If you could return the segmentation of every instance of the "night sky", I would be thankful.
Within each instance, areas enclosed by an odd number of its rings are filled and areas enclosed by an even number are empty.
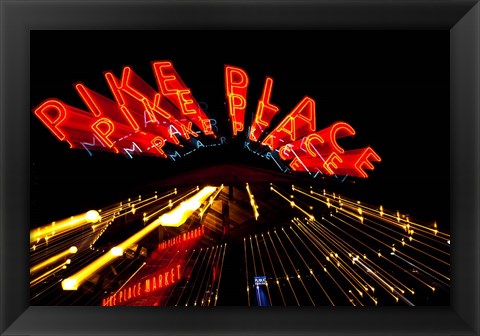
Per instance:
[[[440,230],[449,232],[449,31],[227,31],[130,31],[31,31],[31,110],[48,98],[57,98],[72,106],[87,110],[74,88],[73,83],[81,82],[91,89],[113,99],[103,75],[103,71],[112,71],[119,78],[123,66],[129,66],[155,89],[156,87],[151,61],[170,60],[198,102],[205,103],[207,113],[218,121],[221,133],[228,136],[231,132],[225,103],[224,64],[241,67],[248,73],[250,81],[246,120],[250,120],[256,110],[266,75],[274,78],[272,102],[280,107],[280,118],[285,116],[306,95],[316,100],[317,131],[339,120],[349,123],[357,132],[354,138],[338,141],[345,149],[354,149],[370,146],[383,158],[373,171],[368,171],[369,178],[355,183],[331,183],[331,190],[374,205],[382,204],[386,209],[399,210],[421,220],[438,222]],[[147,186],[176,173],[197,169],[210,162],[241,162],[275,170],[271,162],[252,158],[252,154],[242,148],[243,141],[229,141],[229,145],[214,150],[205,148],[188,157],[175,162],[153,157],[129,157],[107,153],[96,153],[91,157],[83,150],[70,150],[68,144],[59,142],[31,112],[31,223],[33,227],[89,210],[105,206],[142,192],[150,192]]]

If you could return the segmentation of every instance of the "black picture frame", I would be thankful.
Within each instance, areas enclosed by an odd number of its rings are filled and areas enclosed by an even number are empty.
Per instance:
[[[43,1],[1,0],[1,123],[0,261],[0,332],[4,335],[89,335],[226,334],[269,334],[288,335],[322,334],[469,335],[479,335],[479,318],[480,312],[479,268],[480,214],[479,208],[480,166],[480,4],[476,1],[362,1],[176,1]],[[70,29],[74,30],[97,29],[397,29],[441,29],[450,31],[451,65],[450,158],[452,253],[451,257],[452,273],[451,302],[449,307],[373,307],[363,309],[320,307],[254,309],[246,307],[221,307],[210,309],[167,308],[160,313],[155,307],[29,307],[28,263],[29,191],[29,41],[30,31],[38,29]]]

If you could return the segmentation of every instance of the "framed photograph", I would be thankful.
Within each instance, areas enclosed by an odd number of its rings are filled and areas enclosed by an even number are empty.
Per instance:
[[[4,335],[39,334],[372,334],[479,334],[478,245],[479,236],[478,199],[479,69],[480,7],[477,1],[399,2],[234,2],[94,1],[90,2],[2,1],[2,223],[1,330]]]

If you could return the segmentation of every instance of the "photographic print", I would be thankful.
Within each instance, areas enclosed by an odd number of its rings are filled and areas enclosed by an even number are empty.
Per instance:
[[[268,30],[59,31],[37,31],[30,32],[30,304],[36,306],[347,306],[450,306],[450,241],[449,30],[402,31]]]

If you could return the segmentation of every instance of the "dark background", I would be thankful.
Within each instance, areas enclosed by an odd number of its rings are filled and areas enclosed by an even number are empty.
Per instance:
[[[103,76],[104,71],[111,70],[119,78],[123,66],[129,66],[152,86],[156,87],[151,61],[171,60],[176,70],[198,101],[208,103],[207,113],[219,121],[220,132],[228,136],[231,128],[227,121],[223,73],[224,63],[243,68],[249,74],[247,117],[255,112],[266,75],[274,78],[272,102],[280,107],[280,115],[285,116],[306,94],[316,101],[318,130],[340,119],[353,126],[357,133],[353,139],[339,142],[347,149],[361,148],[369,145],[383,158],[366,180],[359,180],[354,183],[333,183],[329,189],[374,205],[382,204],[385,209],[399,210],[421,220],[437,221],[441,231],[449,230],[449,31],[240,31],[53,31],[31,31],[31,109],[47,99],[55,97],[70,105],[87,110],[72,85],[80,80],[89,88],[112,98]],[[99,208],[137,194],[151,192],[148,186],[177,172],[199,169],[208,162],[244,162],[276,169],[271,162],[258,159],[243,149],[240,142],[216,149],[205,148],[190,156],[175,162],[158,158],[142,157],[129,158],[106,153],[95,153],[92,158],[84,151],[68,149],[68,144],[60,142],[31,114],[31,227],[37,226],[91,209]]]

